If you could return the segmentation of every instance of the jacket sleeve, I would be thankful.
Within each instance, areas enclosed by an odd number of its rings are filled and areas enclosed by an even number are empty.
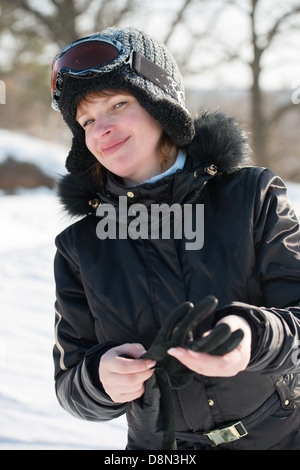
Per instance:
[[[71,414],[83,419],[101,421],[112,419],[119,416],[125,412],[125,405],[113,402],[105,392],[99,379],[98,370],[99,362],[102,354],[115,345],[111,343],[99,344],[94,332],[94,321],[88,304],[76,259],[73,245],[70,241],[72,234],[72,226],[56,238],[57,251],[54,263],[54,269],[56,285],[55,324],[55,337],[56,341],[53,352],[55,371],[55,383],[57,398],[62,407]]]
[[[216,319],[229,314],[236,314],[244,317],[250,324],[252,331],[252,355],[247,370],[267,374],[279,374],[300,372],[300,354],[298,358],[300,339],[300,238],[299,222],[287,196],[285,186],[280,178],[269,170],[264,170],[261,175],[258,186],[253,221],[253,236],[256,259],[255,263],[256,277],[264,300],[262,307],[235,302],[217,312]]]

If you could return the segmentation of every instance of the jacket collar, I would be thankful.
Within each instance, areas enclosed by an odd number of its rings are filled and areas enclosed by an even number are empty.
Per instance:
[[[118,207],[120,196],[127,197],[127,206],[138,203],[142,204],[148,208],[153,204],[160,204],[165,203],[169,205],[176,204],[193,204],[198,202],[202,196],[203,190],[207,180],[215,176],[216,169],[210,174],[201,166],[192,171],[189,159],[183,170],[177,170],[174,174],[167,176],[155,183],[145,183],[131,187],[125,187],[117,181],[114,175],[108,174],[106,186],[98,194],[98,200],[102,203],[108,203]]]
[[[186,163],[184,168],[156,183],[146,183],[134,188],[127,188],[120,184],[114,176],[109,173],[104,186],[95,181],[89,172],[81,175],[66,174],[57,183],[57,193],[62,205],[69,215],[77,217],[96,212],[97,201],[113,203],[114,199],[121,195],[128,195],[131,203],[142,202],[147,205],[161,201],[168,203],[196,202],[192,200],[200,197],[201,191],[195,191],[196,186],[203,187],[207,180],[216,176],[221,173],[231,174],[243,167],[252,165],[247,135],[238,125],[235,119],[219,112],[202,112],[194,122],[196,134],[192,142],[186,147],[187,157]]]

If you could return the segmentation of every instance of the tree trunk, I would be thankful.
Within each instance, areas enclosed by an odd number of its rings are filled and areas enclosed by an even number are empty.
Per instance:
[[[252,0],[251,23],[252,42],[253,52],[253,60],[250,64],[253,79],[250,91],[251,99],[251,119],[252,141],[252,145],[255,161],[258,166],[265,166],[268,159],[266,133],[263,109],[263,100],[262,91],[260,87],[260,80],[261,68],[260,63],[263,50],[258,45],[257,37],[255,27],[255,13],[258,0]]]

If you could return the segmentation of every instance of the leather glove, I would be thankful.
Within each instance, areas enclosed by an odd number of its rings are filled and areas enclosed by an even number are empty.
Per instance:
[[[192,380],[193,372],[167,353],[170,348],[178,346],[200,352],[204,352],[215,355],[223,355],[233,350],[239,344],[243,337],[242,329],[231,333],[229,325],[224,324],[220,324],[213,328],[209,335],[202,337],[203,331],[199,334],[198,339],[194,339],[194,332],[201,330],[201,325],[216,309],[218,302],[214,296],[208,296],[195,306],[190,302],[185,302],[175,309],[165,320],[155,340],[148,350],[141,358],[146,359],[154,359],[157,363],[157,367],[165,370],[167,374],[172,388],[181,388],[185,386]]]
[[[166,373],[161,370],[156,370],[152,377],[145,382],[145,392],[141,397],[127,404],[126,415],[128,426],[128,433],[127,450],[168,450],[176,450],[174,408],[173,410],[172,392],[167,379]]]

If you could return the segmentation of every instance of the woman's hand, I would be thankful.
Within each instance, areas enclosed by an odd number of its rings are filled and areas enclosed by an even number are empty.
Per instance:
[[[146,351],[142,344],[123,344],[123,345],[113,348],[106,352],[101,358],[99,366],[99,374],[100,380],[106,392],[114,402],[122,403],[132,401],[143,395],[144,391],[144,382],[152,376],[154,370],[149,370],[156,365],[156,361],[139,359]],[[119,356],[126,355],[134,359],[130,359]]]
[[[224,323],[228,324],[232,332],[240,328],[244,333],[244,337],[237,347],[232,351],[222,356],[217,356],[206,353],[198,352],[179,347],[170,349],[168,353],[176,358],[187,367],[197,373],[202,375],[214,377],[228,377],[233,376],[246,369],[251,357],[251,328],[245,319],[236,315],[229,315],[220,320],[217,324]],[[204,334],[210,334],[208,332]]]

